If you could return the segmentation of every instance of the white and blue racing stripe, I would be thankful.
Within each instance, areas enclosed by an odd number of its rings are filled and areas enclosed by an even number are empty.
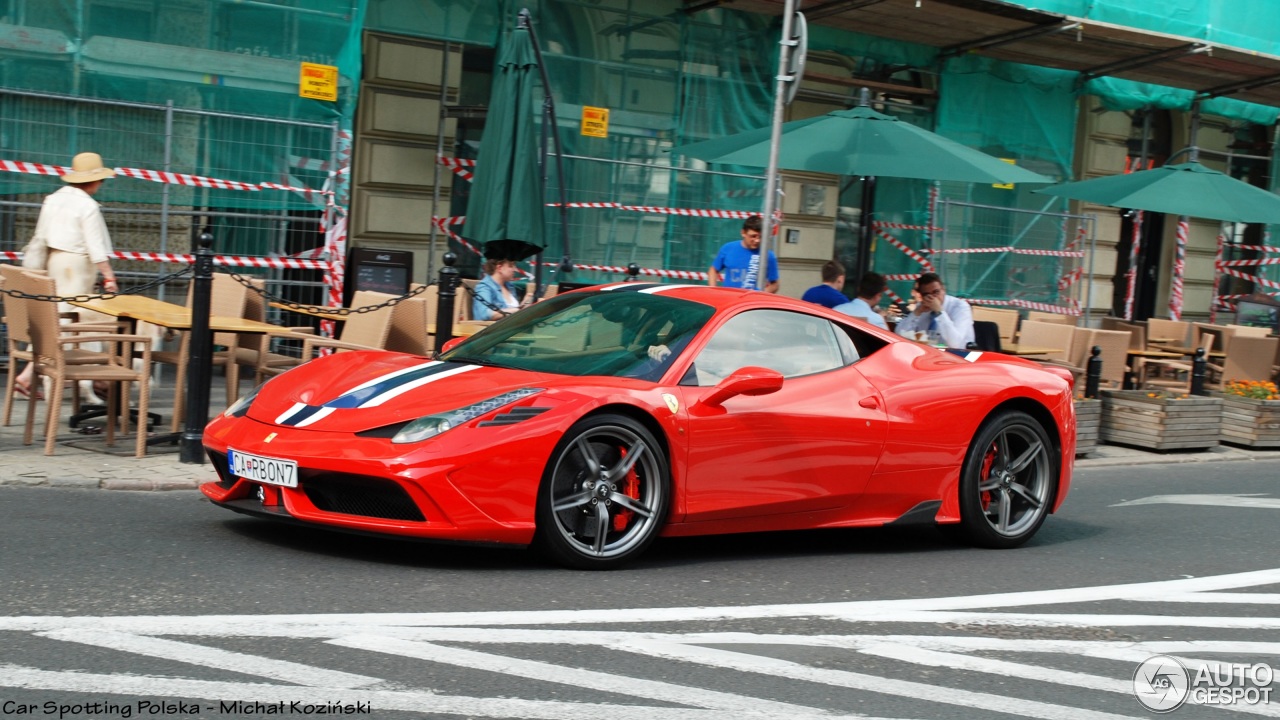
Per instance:
[[[296,403],[276,419],[277,424],[303,427],[313,424],[338,409],[359,409],[375,407],[395,397],[432,382],[476,369],[481,366],[432,361],[425,364],[393,372],[362,384],[321,405],[311,405],[304,403]]]
[[[951,354],[956,355],[970,362],[975,362],[982,356],[983,352],[981,351],[975,351],[953,348],[947,348],[946,351]]]
[[[642,283],[623,283],[603,288],[602,292],[633,292],[649,294],[659,293],[669,290],[681,288],[702,287],[707,287],[704,285],[681,284]]]

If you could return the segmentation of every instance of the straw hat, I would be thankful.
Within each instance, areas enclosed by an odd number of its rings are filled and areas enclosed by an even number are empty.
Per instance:
[[[88,183],[108,178],[115,177],[115,170],[104,167],[103,162],[99,154],[87,152],[78,154],[73,158],[71,170],[60,177],[65,183],[79,184]]]

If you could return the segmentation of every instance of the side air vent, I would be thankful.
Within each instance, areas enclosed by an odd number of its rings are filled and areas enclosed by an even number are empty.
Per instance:
[[[516,407],[505,413],[498,414],[491,419],[479,423],[477,427],[503,426],[516,424],[523,421],[538,416],[551,408],[535,407]]]

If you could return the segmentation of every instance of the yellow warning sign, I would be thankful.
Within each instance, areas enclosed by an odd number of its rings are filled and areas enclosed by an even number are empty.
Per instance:
[[[1009,184],[993,184],[992,187],[998,189],[1014,189],[1015,185],[1011,183]],[[1016,160],[1008,158],[998,158],[1002,161],[1012,165],[1016,165]]]
[[[302,62],[300,71],[299,96],[306,98],[335,102],[338,98],[338,68],[333,66]]]
[[[582,108],[581,127],[581,135],[589,137],[608,138],[608,127],[609,109],[585,106]]]

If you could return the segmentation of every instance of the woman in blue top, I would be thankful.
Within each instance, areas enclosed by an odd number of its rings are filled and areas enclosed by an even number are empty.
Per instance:
[[[516,293],[516,289],[512,282],[517,270],[516,263],[510,260],[487,259],[484,266],[485,276],[476,286],[472,309],[472,315],[474,319],[483,321],[496,320],[516,312],[520,307],[520,302]]]

